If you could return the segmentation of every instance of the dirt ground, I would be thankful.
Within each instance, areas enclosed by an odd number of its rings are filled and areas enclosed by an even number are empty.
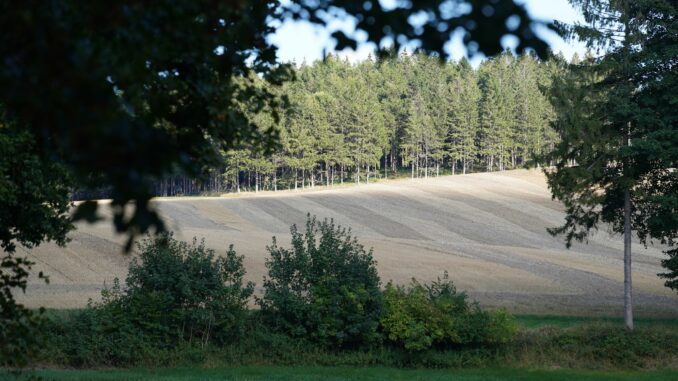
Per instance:
[[[158,199],[156,204],[177,238],[204,237],[208,245],[222,254],[231,242],[239,254],[244,254],[249,279],[260,284],[265,271],[266,246],[274,235],[284,244],[289,243],[289,224],[304,224],[307,212],[322,218],[332,218],[341,225],[350,227],[361,243],[373,248],[382,280],[403,283],[414,277],[423,281],[434,279],[447,271],[460,289],[466,290],[483,305],[507,307],[514,312],[572,314],[617,313],[621,311],[623,286],[622,239],[600,230],[587,244],[577,244],[567,251],[561,238],[551,237],[545,229],[563,224],[563,207],[551,199],[543,175],[537,171],[516,170],[507,172],[449,176],[425,179],[385,181],[368,185],[271,193],[231,195],[215,198]],[[124,238],[114,235],[110,221],[91,225],[79,225],[66,249],[48,243],[30,251],[21,249],[36,263],[35,272],[43,271],[51,277],[49,285],[35,279],[20,300],[31,307],[72,308],[84,306],[90,298],[96,300],[102,287],[117,277],[124,279],[131,255],[122,254],[120,245]],[[661,272],[662,247],[644,247],[636,242],[634,249],[634,300],[638,314],[678,316],[678,295],[666,288],[656,274]]]

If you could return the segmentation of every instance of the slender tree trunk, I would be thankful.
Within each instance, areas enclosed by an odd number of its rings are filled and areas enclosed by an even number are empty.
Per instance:
[[[624,193],[624,321],[626,329],[633,330],[634,327],[632,305],[632,268],[631,245],[632,241],[631,222],[631,210],[630,191],[627,189]]]
[[[420,159],[418,152],[417,151],[417,155],[415,159],[416,161],[416,167],[415,171],[416,173],[416,177],[419,178],[421,174],[420,169],[421,171],[420,164],[421,166]]]
[[[428,152],[425,153],[425,158],[424,162],[425,166],[424,172],[425,174],[425,178],[428,178],[428,170],[429,166],[428,159]]]
[[[632,256],[631,247],[632,241],[631,218],[631,202],[630,189],[627,188],[624,193],[624,321],[626,329],[633,331],[634,327],[632,305]],[[631,146],[631,123],[627,123],[626,142],[627,146]],[[630,165],[627,160],[624,164],[625,172],[627,172],[626,168]]]
[[[387,161],[388,155],[385,151],[384,158],[384,178],[387,179],[387,166],[388,168]]]

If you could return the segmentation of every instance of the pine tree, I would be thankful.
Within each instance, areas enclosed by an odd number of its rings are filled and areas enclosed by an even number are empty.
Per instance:
[[[389,57],[380,61],[378,66],[379,70],[378,96],[381,107],[388,140],[388,146],[384,156],[384,177],[387,177],[387,168],[389,165],[393,174],[396,174],[399,160],[399,143],[403,136],[405,127],[408,117],[407,96],[408,87],[407,78],[405,75],[408,69],[409,59],[405,52],[401,56]]]
[[[447,84],[445,94],[447,118],[447,155],[450,160],[450,165],[454,175],[458,163],[461,163],[462,174],[466,174],[470,164],[475,158],[477,151],[475,144],[475,139],[478,127],[478,107],[481,95],[475,73],[466,59],[462,59],[456,66],[450,65],[449,83]]]
[[[479,138],[481,142],[480,149],[486,160],[487,171],[492,171],[495,166],[500,170],[504,170],[509,154],[511,145],[511,130],[515,122],[513,105],[515,100],[510,79],[510,66],[513,60],[511,53],[505,53],[481,67],[481,86],[483,94],[481,100],[481,114]]]

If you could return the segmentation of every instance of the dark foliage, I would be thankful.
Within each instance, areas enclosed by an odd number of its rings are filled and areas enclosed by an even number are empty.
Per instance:
[[[58,162],[42,155],[35,142],[31,133],[22,129],[14,123],[8,122],[0,107],[0,248],[7,253],[14,253],[17,243],[29,249],[45,241],[54,241],[61,246],[67,242],[66,235],[73,227],[67,213],[71,205],[69,195],[69,176],[65,168]]]
[[[8,254],[0,260],[0,366],[24,366],[28,360],[38,349],[39,339],[34,332],[42,327],[41,310],[37,313],[16,302],[12,292],[19,289],[25,292],[29,271],[33,263],[26,259]]]
[[[39,315],[27,309],[16,302],[13,293],[18,290],[25,292],[30,269],[32,262],[15,254],[17,243],[30,249],[44,241],[53,241],[63,246],[66,242],[66,235],[72,227],[69,217],[66,213],[70,205],[68,190],[68,177],[64,167],[41,156],[30,132],[19,129],[15,123],[8,123],[0,108],[0,251],[3,255],[0,259],[0,364],[11,365],[23,365],[28,355],[36,349],[37,341],[34,332],[41,322]],[[38,277],[44,278],[41,272]]]

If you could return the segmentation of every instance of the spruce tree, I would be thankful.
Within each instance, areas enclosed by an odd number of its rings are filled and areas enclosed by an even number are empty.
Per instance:
[[[636,232],[642,243],[655,239],[674,246],[678,224],[676,208],[678,175],[676,171],[678,138],[675,113],[675,53],[677,44],[675,19],[678,13],[674,2],[649,0],[589,1],[572,0],[572,4],[582,10],[586,23],[573,26],[562,25],[562,30],[570,36],[586,41],[589,46],[599,49],[603,54],[572,67],[572,75],[558,81],[553,98],[559,112],[556,124],[561,140],[553,153],[545,158],[555,161],[555,170],[546,174],[554,197],[565,203],[567,215],[565,225],[550,231],[555,234],[565,234],[568,245],[574,240],[585,240],[589,233],[604,223],[624,236],[624,321],[627,329],[633,329],[631,251],[632,231]],[[675,249],[668,251],[671,259],[663,264],[668,265],[676,254]],[[676,274],[668,273],[667,277],[674,279]]]

